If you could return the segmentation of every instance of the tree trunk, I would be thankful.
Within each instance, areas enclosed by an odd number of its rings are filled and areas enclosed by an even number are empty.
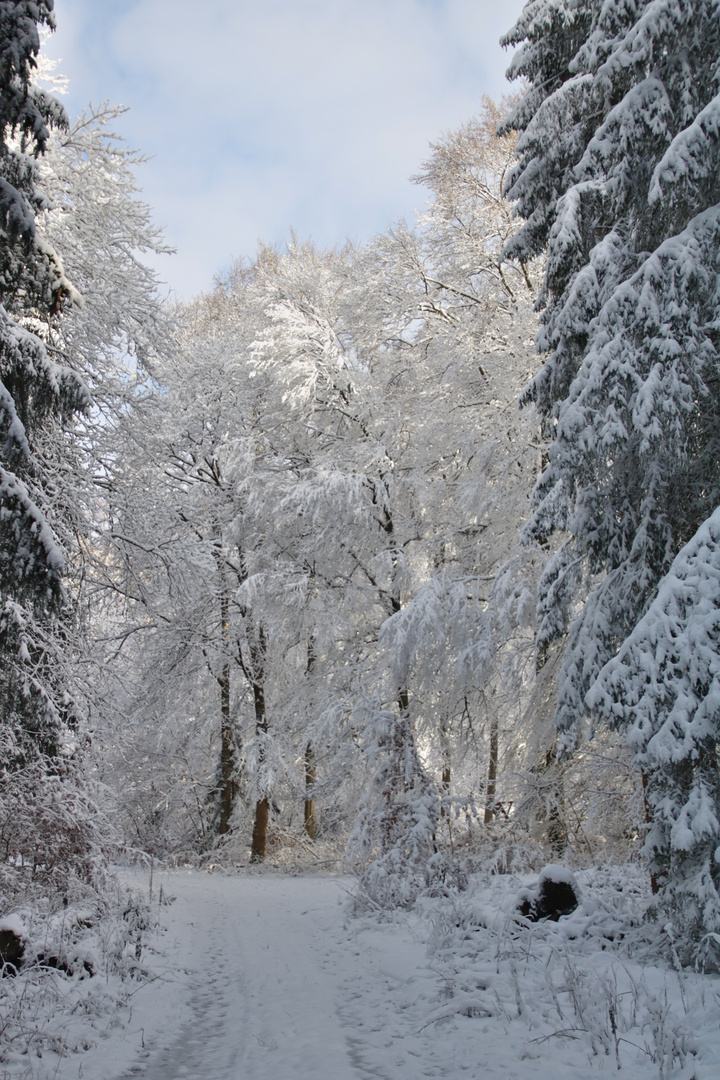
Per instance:
[[[268,794],[263,794],[256,804],[255,821],[252,840],[251,861],[256,862],[263,861],[266,855],[266,844],[269,807]],[[254,692],[256,723],[256,734],[266,733],[268,729],[263,685],[256,683],[253,687]],[[264,750],[261,745],[259,756],[259,763],[261,767],[264,760]]]
[[[269,730],[264,692],[264,666],[266,650],[266,641],[263,628],[259,627],[257,643],[251,648],[256,735],[264,735]],[[251,853],[251,862],[263,861],[266,855],[267,828],[269,811],[269,792],[261,791],[261,797],[256,804]],[[259,764],[261,768],[265,758],[264,746],[260,743]]]
[[[486,801],[484,815],[484,825],[490,825],[494,819],[496,814],[496,805],[499,747],[499,727],[497,715],[493,715],[490,726],[490,752],[486,793]]]
[[[565,817],[565,805],[563,785],[563,767],[557,763],[554,744],[547,752],[544,769],[545,773],[550,775],[546,798],[548,828],[547,832],[548,842],[555,856],[560,858],[564,855],[568,841]]]
[[[384,805],[380,835],[380,846],[382,855],[389,852],[394,846],[398,838],[398,831],[402,832],[403,824],[400,820],[398,805],[398,797],[400,793],[408,791],[415,774],[420,772],[409,716],[409,697],[406,689],[400,689],[398,696],[399,714],[396,718],[386,747],[390,761],[382,794]],[[408,766],[411,762],[411,775],[408,777]]]
[[[386,771],[381,797],[384,803],[379,834],[381,856],[391,851],[396,844],[404,845],[403,837],[412,832],[417,822],[412,820],[402,799],[413,787],[422,788],[429,793],[431,788],[424,773],[418,752],[410,712],[410,697],[409,686],[405,683],[397,687],[395,700],[398,707],[398,714],[389,737],[385,742],[385,749],[389,758],[389,767]],[[372,500],[378,511],[378,523],[388,538],[389,543],[388,549],[394,570],[397,566],[399,549],[394,545],[394,524],[392,516],[388,509],[380,505],[377,496],[377,490],[373,489]],[[398,614],[402,609],[402,600],[394,590],[386,600],[389,615]],[[434,830],[428,844],[436,851],[436,840]],[[385,478],[381,474],[380,478],[385,484]]]
[[[649,778],[647,773],[641,769],[640,772],[642,785],[644,820],[645,824],[649,826],[651,819],[647,799],[647,791]],[[660,874],[656,871],[650,870],[650,877],[651,891],[652,895],[656,895],[660,892],[661,886]]]
[[[441,774],[441,782],[442,790],[444,795],[448,794],[451,783],[451,769],[449,761],[446,760],[445,764],[443,766]],[[442,808],[441,813],[444,817],[446,809]]]
[[[252,841],[251,862],[259,862],[264,860],[266,853],[266,846],[267,828],[269,812],[269,802],[268,798],[263,798],[256,803],[255,821],[254,825]]]
[[[440,726],[440,737],[442,758],[441,781],[441,790],[440,818],[446,821],[451,852],[454,854],[454,845],[451,813],[444,804],[444,800],[449,798],[452,777],[451,758],[449,739],[449,726],[447,717],[443,717]]]
[[[222,835],[229,833],[237,788],[235,775],[236,771],[236,759],[231,717],[231,673],[229,649],[230,643],[230,626],[228,589],[222,563],[222,554],[218,551],[217,560],[221,586],[220,595],[221,638],[224,655],[220,674],[217,679],[220,693],[221,724],[220,776],[218,833]]]
[[[234,800],[236,787],[235,780],[235,757],[232,733],[230,706],[230,663],[224,663],[219,681],[220,685],[221,707],[221,766],[219,808],[219,821],[218,830],[220,834],[227,834],[230,829],[230,822],[234,806]]]
[[[304,816],[305,830],[312,841],[316,840],[316,817],[315,800],[313,794],[316,777],[316,759],[312,745],[308,742],[305,753],[305,771],[306,797],[304,807]]]
[[[306,793],[304,808],[304,816],[305,830],[312,841],[316,840],[316,813],[314,793],[314,788],[316,781],[316,756],[312,744],[308,742],[305,753],[305,783]],[[307,646],[307,657],[306,678],[310,678],[316,660],[314,637],[311,631]],[[311,573],[311,582],[314,577]]]
[[[565,766],[557,761],[557,735],[553,734],[551,743],[544,752],[540,750],[538,762],[531,770],[538,778],[537,794],[542,805],[538,820],[547,822],[547,841],[555,857],[562,858],[567,847],[568,840],[565,807],[564,784]],[[557,663],[562,652],[547,645],[537,655],[535,668],[541,695],[537,708],[538,719],[544,720],[550,708],[554,713],[554,703],[551,689],[555,684]]]

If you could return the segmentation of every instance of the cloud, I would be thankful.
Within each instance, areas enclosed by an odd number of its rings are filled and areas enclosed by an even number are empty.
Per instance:
[[[64,58],[61,68],[71,78],[71,107],[105,98],[132,106],[122,129],[129,142],[153,157],[139,176],[146,198],[180,254],[161,271],[184,297],[210,286],[213,272],[222,268],[233,254],[253,254],[258,238],[281,243],[291,227],[325,245],[364,239],[399,216],[410,216],[424,196],[408,180],[426,156],[428,142],[472,115],[483,92],[497,96],[507,88],[502,76],[508,60],[496,42],[522,8],[522,0],[510,0],[501,14],[490,0],[270,0],[225,0],[56,0],[58,32],[48,51]]]

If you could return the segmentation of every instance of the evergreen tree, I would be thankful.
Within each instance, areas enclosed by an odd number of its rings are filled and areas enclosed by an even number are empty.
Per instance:
[[[40,885],[44,895],[69,902],[74,891],[98,883],[113,838],[82,761],[77,674],[78,661],[77,590],[68,585],[67,570],[76,558],[88,503],[88,460],[80,466],[79,441],[85,439],[91,398],[84,374],[89,374],[83,349],[74,348],[59,327],[83,307],[83,299],[70,282],[53,242],[63,240],[63,230],[47,224],[53,210],[48,191],[50,177],[39,162],[69,125],[62,106],[38,86],[39,27],[53,28],[52,0],[45,2],[0,2],[0,461],[0,825],[6,844],[0,875],[0,889],[5,897],[32,896]]]
[[[720,927],[720,865],[716,856],[720,839],[720,774],[717,755],[720,727],[720,509],[716,511],[676,557],[651,606],[615,658],[608,663],[587,696],[590,704],[611,723],[624,725],[637,762],[647,777],[645,794],[652,823],[644,843],[651,870],[680,927],[695,939],[705,930]]]
[[[66,601],[61,580],[65,559],[52,528],[52,493],[43,488],[43,472],[33,452],[43,430],[88,407],[88,395],[83,381],[70,370],[53,362],[36,330],[38,317],[58,304],[62,294],[82,302],[66,278],[61,262],[53,248],[36,234],[35,218],[48,204],[38,184],[36,159],[47,147],[50,126],[67,126],[64,109],[31,82],[39,47],[38,24],[53,26],[52,0],[38,3],[0,3],[0,344],[0,567],[0,697],[2,701],[3,768],[18,768],[36,754],[56,754],[67,707],[58,684],[57,650],[64,631],[51,632],[49,620],[57,619]]]
[[[570,533],[548,564],[540,592],[538,649],[570,632],[559,681],[558,725],[569,748],[588,687],[645,611],[674,556],[720,499],[717,435],[720,399],[717,377],[717,243],[720,224],[718,150],[720,21],[716,2],[556,3],[529,2],[505,43],[522,43],[509,74],[528,78],[531,87],[512,114],[511,125],[521,130],[516,164],[506,185],[526,223],[505,248],[524,259],[549,245],[539,346],[548,358],[525,395],[536,402],[554,441],[534,496],[535,513],[527,532],[544,541],[553,530]]]
[[[672,562],[720,501],[718,338],[720,191],[718,160],[720,121],[720,5],[714,0],[648,0],[628,3],[533,0],[504,42],[521,45],[509,74],[528,78],[530,87],[509,120],[519,130],[518,159],[506,187],[526,222],[505,251],[523,258],[548,247],[539,348],[547,360],[524,395],[537,404],[553,442],[545,470],[536,487],[528,536],[546,542],[554,531],[562,535],[540,583],[538,650],[568,635],[558,681],[557,721],[561,751],[576,745],[578,720],[592,708],[611,721],[627,727],[645,777],[652,824],[647,846],[667,899],[688,890],[696,899],[694,929],[717,925],[717,871],[706,848],[713,845],[718,813],[717,760],[711,717],[687,698],[684,681],[703,702],[712,676],[712,633],[705,643],[710,652],[693,665],[687,647],[676,657],[677,635],[691,634],[695,616],[680,630],[669,595],[683,594],[681,606],[704,611],[702,575],[687,568],[714,544],[712,523]],[[675,700],[689,725],[695,716],[703,731],[678,728]],[[599,673],[632,635],[592,690]],[[622,704],[624,679],[629,679],[627,703]]]

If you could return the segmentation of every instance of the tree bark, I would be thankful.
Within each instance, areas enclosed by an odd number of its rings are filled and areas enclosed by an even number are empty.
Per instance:
[[[649,826],[651,822],[651,817],[647,801],[648,775],[642,768],[640,771],[642,787],[644,818],[645,824]],[[651,891],[652,895],[657,895],[661,889],[661,875],[656,871],[650,871],[650,877]]]
[[[315,750],[308,741],[305,753],[305,793],[304,816],[305,829],[310,839],[314,841],[316,837],[316,812],[314,791],[317,775]],[[316,660],[314,635],[311,631],[307,645],[307,655],[306,678],[310,678]],[[310,574],[310,580],[312,584],[314,575]]]
[[[254,700],[256,735],[265,735],[269,729],[264,691],[264,668],[266,649],[266,640],[262,625],[258,631],[257,641],[251,647],[252,680]],[[251,853],[251,862],[263,861],[266,855],[267,830],[269,810],[269,792],[261,792],[261,797],[256,804]],[[261,742],[258,764],[262,767],[265,757],[264,747]]]
[[[315,800],[313,794],[316,777],[316,759],[312,745],[308,742],[305,753],[305,773],[306,795],[304,807],[304,817],[305,829],[310,839],[314,841],[316,837],[316,817]]]
[[[452,777],[451,757],[449,739],[449,726],[447,717],[443,717],[440,726],[440,737],[442,758],[441,781],[441,795],[440,818],[446,821],[451,852],[454,854],[454,845],[451,813],[446,808],[443,801],[449,797]]]
[[[547,790],[546,800],[548,828],[547,832],[548,842],[555,856],[560,858],[564,855],[568,842],[563,784],[563,766],[557,763],[554,744],[547,752],[544,769],[545,773],[550,773],[550,780]]]
[[[230,708],[230,663],[224,663],[219,681],[220,685],[221,707],[221,766],[219,806],[220,810],[218,830],[221,835],[229,832],[234,803],[236,786],[235,779],[235,758]]]
[[[486,801],[484,815],[484,825],[490,825],[496,816],[496,805],[499,747],[499,728],[497,714],[491,718],[490,731],[490,754],[488,766],[488,775],[486,793]]]
[[[219,809],[218,832],[222,836],[229,832],[237,788],[236,779],[236,758],[231,715],[231,684],[229,591],[219,538],[216,542],[216,559],[220,584],[220,606],[221,638],[223,657],[220,674],[217,679],[220,693],[221,730]]]
[[[269,813],[269,801],[267,797],[260,800],[256,803],[255,821],[254,825],[252,841],[251,862],[258,862],[264,860],[266,853],[266,847],[267,829]]]

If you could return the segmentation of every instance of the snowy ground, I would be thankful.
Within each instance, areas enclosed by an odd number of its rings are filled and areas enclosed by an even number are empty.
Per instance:
[[[716,1080],[720,1075],[720,978],[680,973],[621,957],[606,936],[623,923],[622,875],[597,874],[583,882],[585,901],[580,911],[560,923],[518,928],[509,917],[519,880],[508,877],[478,883],[456,901],[429,900],[421,912],[380,921],[374,916],[353,917],[348,901],[351,879],[318,876],[236,875],[182,870],[155,875],[153,908],[161,928],[151,940],[154,955],[142,957],[156,978],[127,987],[124,1003],[107,1012],[102,975],[83,981],[83,1007],[48,1020],[69,1045],[89,1048],[62,1057],[48,1050],[0,1065],[0,1078],[56,1080],[181,1080],[420,1080],[425,1077],[501,1080],[573,1080],[622,1073],[634,1080]],[[164,897],[176,896],[171,904],[158,905],[159,886]]]

